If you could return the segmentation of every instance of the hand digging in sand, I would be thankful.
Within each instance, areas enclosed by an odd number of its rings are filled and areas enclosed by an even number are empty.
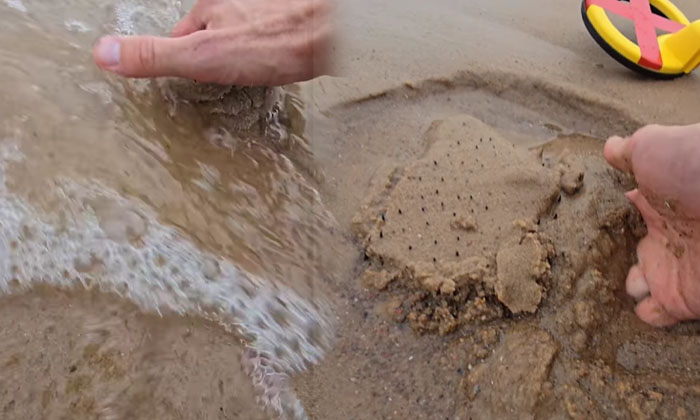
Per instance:
[[[330,37],[329,0],[261,0],[251,1],[229,0],[199,0],[192,10],[175,26],[170,37],[137,36],[127,37],[108,36],[101,39],[94,48],[94,59],[100,68],[128,77],[156,77],[167,76],[191,79],[200,82],[247,86],[279,85],[308,80],[323,74],[326,68],[326,53]]]
[[[656,326],[670,326],[680,321],[700,318],[700,124],[690,126],[676,127],[646,126],[628,138],[612,137],[605,144],[605,157],[616,168],[634,174],[639,188],[628,193],[628,197],[640,211],[648,227],[648,235],[642,239],[637,248],[638,264],[630,269],[626,282],[627,292],[638,301],[636,313],[644,321]]]

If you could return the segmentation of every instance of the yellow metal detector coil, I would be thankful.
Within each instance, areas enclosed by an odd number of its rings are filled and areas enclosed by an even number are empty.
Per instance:
[[[654,77],[670,78],[689,73],[700,64],[700,21],[691,24],[684,14],[668,0],[631,0],[627,1],[609,0],[584,0],[582,6],[582,15],[587,28],[593,37],[610,55],[629,68]],[[611,13],[633,20],[637,42],[630,41],[611,21],[607,13]],[[657,37],[657,29],[666,33]]]

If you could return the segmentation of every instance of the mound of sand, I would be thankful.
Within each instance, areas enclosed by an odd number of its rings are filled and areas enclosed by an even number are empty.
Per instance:
[[[676,352],[662,357],[652,368],[647,358],[635,354],[658,352],[658,346],[640,340],[630,328],[631,312],[621,310],[629,303],[622,297],[626,272],[633,262],[636,242],[646,232],[639,216],[622,193],[633,187],[632,180],[609,167],[603,158],[600,140],[574,135],[563,136],[533,150],[515,146],[486,125],[470,117],[459,116],[433,123],[426,135],[428,147],[424,157],[396,170],[355,219],[355,230],[362,240],[367,260],[362,278],[366,287],[378,289],[390,302],[389,309],[397,321],[408,321],[416,331],[447,333],[463,326],[474,335],[475,327],[494,339],[492,348],[467,351],[464,364],[469,372],[462,382],[459,417],[532,418],[547,412],[546,418],[618,418],[627,411],[635,418],[649,418],[675,408],[661,404],[668,396],[686,392],[667,381],[661,394],[659,376],[667,377],[667,368],[689,354],[687,343]],[[690,381],[694,372],[672,372],[672,377]],[[643,376],[630,373],[637,366],[643,366],[651,372]],[[616,370],[617,365],[631,371]]]
[[[538,220],[556,204],[562,178],[559,171],[545,167],[528,151],[516,148],[491,128],[468,116],[460,116],[434,123],[427,135],[429,150],[423,158],[395,172],[384,188],[355,220],[355,227],[364,241],[365,252],[370,261],[364,277],[367,284],[380,289],[388,288],[404,295],[398,313],[409,320],[416,330],[448,332],[464,322],[502,317],[504,313],[534,313],[545,295],[550,275],[549,259],[555,253],[550,240],[538,230]]]

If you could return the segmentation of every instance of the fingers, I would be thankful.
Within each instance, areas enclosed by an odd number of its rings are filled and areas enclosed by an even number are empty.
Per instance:
[[[604,155],[606,159],[611,165],[619,170],[630,173],[633,171],[632,159],[632,155],[635,142],[634,140],[634,136],[629,138],[624,138],[616,136],[613,136],[606,141],[604,149]]]
[[[146,36],[126,37],[107,36],[98,41],[93,51],[94,59],[100,68],[128,77],[149,77],[174,76],[195,78],[192,71],[193,67],[192,63],[197,61],[198,48],[206,39],[203,32],[197,32],[190,35],[178,38],[162,38]]]
[[[173,29],[171,33],[171,37],[180,37],[185,36],[197,31],[202,30],[206,28],[206,23],[198,18],[200,17],[196,15],[193,10],[179,21]]]
[[[679,320],[670,315],[658,301],[652,296],[645,299],[638,304],[635,309],[635,312],[641,320],[655,327],[668,327],[677,324]]]
[[[626,193],[625,195],[635,206],[639,211],[649,229],[656,228],[660,229],[663,223],[663,219],[646,198],[638,189],[635,189]]]
[[[171,37],[182,37],[206,28],[208,23],[210,13],[208,11],[212,5],[212,0],[199,0],[187,15],[182,18],[175,26],[171,33]]]
[[[330,35],[327,25],[316,22],[312,12],[299,15],[298,7],[288,10],[284,13],[286,25],[285,31],[260,31],[259,24],[245,23],[247,16],[234,8],[230,1],[218,0],[199,0],[194,9],[177,24],[170,39],[144,36],[130,37],[106,37],[100,40],[93,51],[95,61],[99,67],[126,77],[181,77],[208,83],[251,85],[282,85],[311,79],[324,71],[325,56]],[[259,23],[267,25],[276,24],[277,20],[273,19]],[[218,26],[217,21],[226,22]]]

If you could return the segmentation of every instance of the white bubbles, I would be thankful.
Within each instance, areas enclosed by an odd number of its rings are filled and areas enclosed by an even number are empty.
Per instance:
[[[26,7],[23,3],[22,0],[5,0],[5,2],[10,8],[14,9],[23,13],[27,13],[28,11]]]
[[[9,293],[19,288],[26,289],[41,283],[65,287],[83,285],[114,293],[132,301],[145,311],[162,313],[168,311],[180,314],[194,314],[218,321],[239,333],[251,350],[251,359],[244,362],[257,387],[261,400],[284,418],[299,419],[306,418],[299,402],[288,385],[287,375],[304,370],[308,364],[318,361],[330,345],[331,332],[329,309],[323,301],[312,302],[292,290],[239,270],[231,261],[203,251],[179,231],[158,221],[154,212],[143,203],[128,200],[96,182],[85,184],[63,179],[55,182],[62,195],[57,210],[69,215],[58,227],[46,221],[44,216],[19,196],[10,192],[5,185],[5,165],[7,161],[21,159],[21,151],[10,142],[0,142],[0,292]]]
[[[123,0],[115,4],[116,27],[117,31],[123,35],[161,35],[169,32],[177,22],[180,16],[180,12],[181,2],[174,0],[156,0],[152,1],[140,0]]]

